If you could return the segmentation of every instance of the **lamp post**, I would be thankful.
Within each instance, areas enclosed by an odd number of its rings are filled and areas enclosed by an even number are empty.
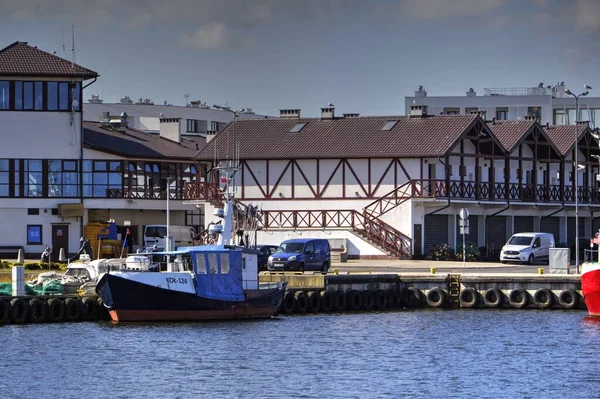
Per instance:
[[[244,111],[244,109],[241,109],[237,111],[233,111],[230,107],[221,106],[217,105],[213,105],[213,109],[214,108],[232,113],[233,115],[232,136],[234,137],[232,138],[233,144],[232,142],[233,150],[232,148],[233,153],[233,157],[235,160],[235,125],[238,114],[240,112]],[[229,141],[227,150],[229,151]],[[229,160],[227,161],[231,163],[231,159],[227,159]]]
[[[575,251],[575,266],[578,273],[579,269],[579,239],[578,206],[578,173],[579,169],[578,160],[578,147],[579,125],[579,97],[583,97],[589,94],[589,92],[592,88],[588,85],[584,85],[584,92],[578,95],[576,95],[569,89],[564,90],[566,94],[575,98],[576,106],[575,122],[576,126],[574,154],[574,171],[573,176],[574,180],[575,212],[575,228],[576,232]]]

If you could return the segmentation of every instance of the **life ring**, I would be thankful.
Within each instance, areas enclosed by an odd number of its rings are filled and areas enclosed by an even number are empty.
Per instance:
[[[572,289],[567,289],[560,292],[558,299],[559,304],[566,309],[574,309],[578,307],[580,300],[580,294],[576,291]]]
[[[288,314],[292,314],[294,311],[295,302],[294,299],[294,293],[292,292],[287,292],[285,295],[284,299],[282,302],[281,309],[282,313]]]
[[[18,324],[22,324],[26,321],[28,314],[29,308],[29,304],[24,299],[20,298],[15,298],[11,300],[10,305],[11,305],[10,318],[11,323]]]
[[[307,294],[308,302],[307,300],[308,304],[307,311],[311,313],[316,313],[320,311],[321,305],[321,297],[319,292],[315,291],[309,291]]]
[[[496,288],[490,288],[484,293],[483,300],[486,307],[492,308],[496,308],[500,307],[504,299],[504,295],[500,289]]]
[[[355,290],[351,290],[346,293],[347,305],[347,309],[352,310],[360,310],[362,306],[363,300],[362,296],[360,291]]]
[[[45,315],[46,307],[43,301],[37,298],[33,298],[29,300],[29,306],[30,310],[29,315],[29,320],[33,323],[40,323],[45,321]]]
[[[8,324],[10,315],[10,305],[7,301],[3,300],[0,300],[0,325],[4,325]]]
[[[365,310],[369,311],[373,309],[374,305],[374,296],[372,291],[363,291],[362,294],[362,308]]]
[[[375,290],[373,294],[374,300],[374,308],[377,309],[383,309],[387,308],[387,304],[388,298],[385,291],[381,290]]]
[[[409,287],[407,290],[406,298],[406,302],[409,307],[418,307],[422,305],[423,303],[423,293],[418,289],[414,287]]]
[[[535,305],[542,309],[548,309],[552,307],[554,300],[554,296],[551,290],[545,288],[541,288],[534,292],[533,298]]]
[[[57,298],[52,298],[47,300],[46,305],[46,320],[49,322],[59,322],[63,320],[64,312],[64,302]]]
[[[473,287],[466,287],[460,291],[459,298],[460,306],[464,308],[473,308],[477,307],[480,298],[480,294],[478,290]]]
[[[90,297],[84,297],[81,302],[81,315],[84,320],[92,321],[96,320],[97,316],[97,304],[94,298]]]
[[[397,308],[401,306],[402,302],[400,294],[397,288],[391,288],[393,289],[389,289],[386,291],[387,303],[387,307],[390,308]]]
[[[347,304],[347,299],[346,294],[342,291],[337,291],[333,293],[333,309],[336,311],[342,311],[346,310]]]
[[[445,307],[447,302],[447,293],[439,287],[434,287],[428,291],[426,297],[427,303],[430,307],[434,308],[438,308]]]
[[[77,298],[67,298],[65,301],[65,306],[64,317],[65,321],[71,322],[75,322],[79,320],[80,314],[80,304]]]
[[[329,312],[333,310],[334,306],[334,302],[333,293],[329,291],[322,291],[320,292],[321,300],[321,310],[325,312]]]
[[[295,302],[294,310],[298,313],[304,313],[307,311],[308,307],[308,302],[306,296],[306,294],[302,291],[297,291],[295,292],[294,293],[294,304]]]
[[[530,294],[523,288],[517,288],[510,291],[508,299],[509,299],[509,303],[512,307],[520,309],[525,307],[528,303]]]

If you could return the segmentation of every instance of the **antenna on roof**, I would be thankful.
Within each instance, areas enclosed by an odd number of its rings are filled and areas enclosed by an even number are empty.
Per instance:
[[[64,39],[64,23],[63,26],[63,52],[65,53],[65,57],[67,57],[68,59],[67,52],[71,52],[72,53],[71,62],[71,68],[74,69],[75,65],[75,40],[74,25],[72,25],[72,46],[69,50],[65,48]]]

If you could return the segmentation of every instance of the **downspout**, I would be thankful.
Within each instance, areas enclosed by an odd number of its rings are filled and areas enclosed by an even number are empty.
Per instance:
[[[447,192],[447,205],[440,208],[428,214],[431,215],[436,214],[436,213],[441,211],[450,207],[451,203],[450,199],[450,195],[449,186],[446,188]],[[446,164],[442,161],[440,156],[438,156],[438,162],[440,162],[444,166],[446,174],[448,174],[448,165]],[[445,183],[448,183],[447,179]]]
[[[486,215],[486,221],[489,218],[496,216],[501,213],[509,209],[510,207],[510,202],[508,202],[506,207],[501,209],[501,210],[490,215]]]
[[[564,210],[565,206],[564,205],[564,201],[560,209],[547,215],[543,216],[542,216],[540,220],[543,220],[552,216]],[[594,219],[592,216],[592,220]],[[593,215],[593,210],[592,213]]]

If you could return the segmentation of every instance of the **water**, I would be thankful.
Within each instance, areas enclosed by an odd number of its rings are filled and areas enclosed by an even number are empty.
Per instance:
[[[503,397],[596,397],[600,396],[600,323],[590,319],[581,311],[447,310],[419,310],[378,313],[332,314],[279,317],[261,321],[161,324],[112,325],[106,322],[70,324],[53,324],[0,327],[3,355],[0,364],[0,396],[10,398],[346,398],[498,396]]]

